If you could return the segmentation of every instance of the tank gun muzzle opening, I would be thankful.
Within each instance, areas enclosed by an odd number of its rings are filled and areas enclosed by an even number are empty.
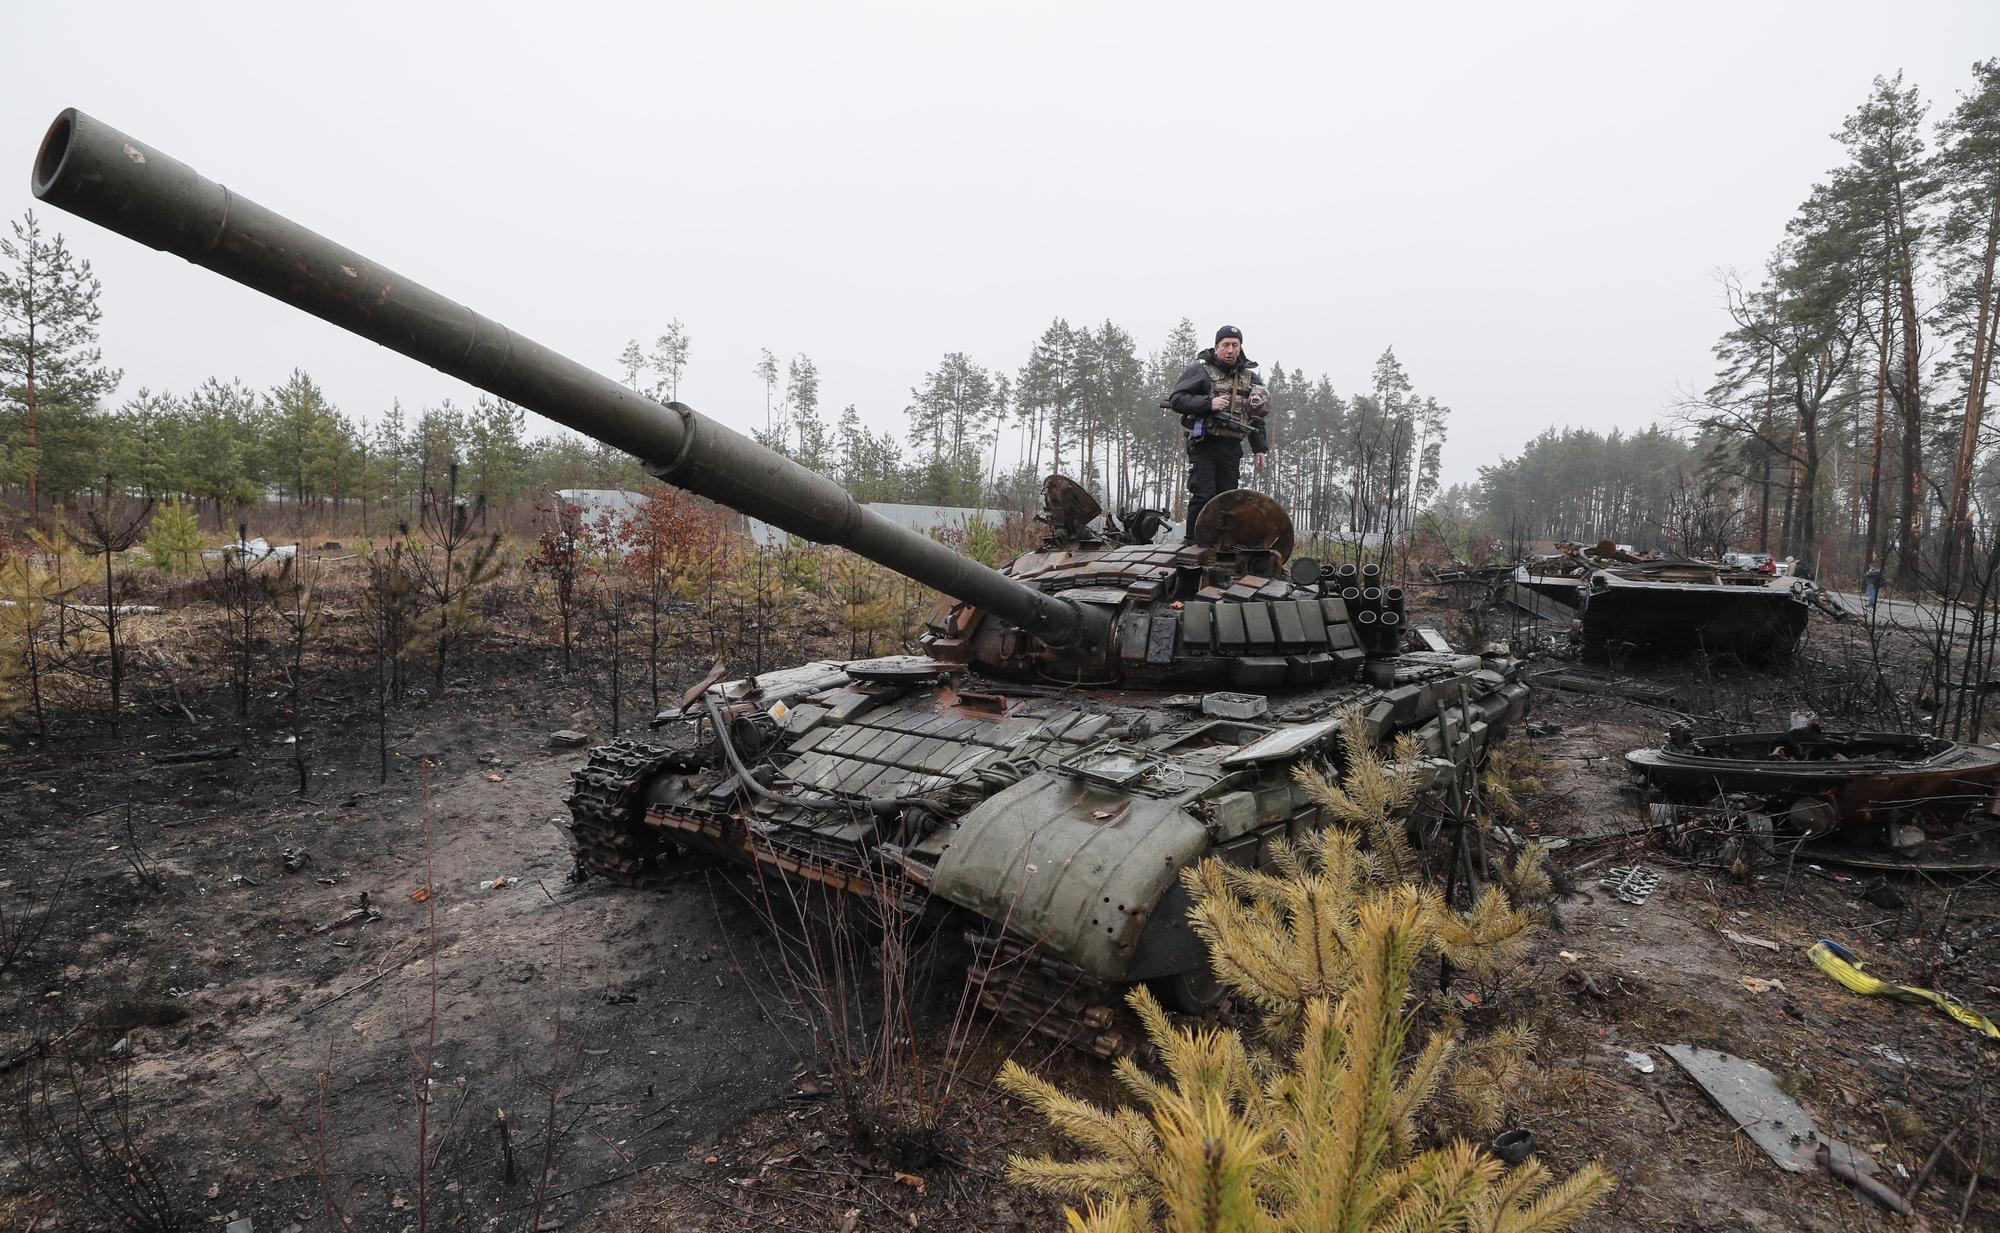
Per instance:
[[[68,152],[74,127],[74,109],[67,109],[58,115],[49,128],[38,150],[31,178],[31,190],[38,199],[42,198],[48,186],[55,182]]]

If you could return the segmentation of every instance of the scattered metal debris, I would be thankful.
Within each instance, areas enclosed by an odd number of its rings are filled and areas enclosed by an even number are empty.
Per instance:
[[[1758,937],[1743,934],[1730,929],[1725,928],[1720,930],[1723,936],[1730,941],[1738,944],[1756,947],[1775,952],[1782,951],[1779,943]]]
[[[201,550],[200,555],[203,560],[221,560],[239,557],[252,564],[272,558],[292,559],[297,556],[299,547],[297,543],[273,545],[260,536],[229,543],[217,549]]]
[[[1521,609],[1540,620],[1570,622],[1575,616],[1574,609],[1538,593],[1530,587],[1517,582],[1509,581],[1500,583],[1494,592],[1499,601]]]
[[[1799,713],[1785,731],[1743,732],[1696,738],[1685,724],[1672,727],[1661,747],[1629,751],[1626,762],[1660,796],[1677,802],[1712,801],[1720,794],[1740,796],[1761,807],[1783,831],[1811,839],[1859,822],[1879,823],[1887,836],[1912,817],[1962,815],[1989,800],[2000,781],[2000,749],[1961,744],[1938,737],[1877,732],[1828,732],[1809,714]]]
[[[1535,1139],[1533,1133],[1527,1130],[1517,1128],[1502,1132],[1492,1142],[1490,1149],[1495,1157],[1509,1164],[1520,1164],[1533,1152]]]
[[[325,933],[352,925],[372,922],[380,919],[380,912],[366,906],[361,906],[350,910],[334,921],[315,927],[314,933]]]
[[[1613,893],[1616,898],[1636,906],[1644,906],[1659,884],[1661,875],[1657,871],[1643,865],[1635,865],[1626,867],[1616,867],[1600,880],[1600,885]]]
[[[1491,829],[1491,837],[1512,848],[1523,848],[1531,843],[1539,845],[1545,852],[1554,852],[1568,847],[1573,842],[1572,837],[1531,835],[1525,834],[1503,824],[1495,824]]]
[[[1902,1198],[1874,1176],[1881,1168],[1865,1151],[1818,1131],[1808,1110],[1780,1089],[1774,1076],[1762,1066],[1727,1053],[1677,1043],[1663,1048],[1737,1125],[1739,1129],[1784,1170],[1801,1174],[1823,1169],[1844,1181],[1868,1198],[1894,1211],[1908,1213]]]
[[[1412,631],[1415,637],[1423,644],[1423,648],[1429,651],[1439,653],[1453,653],[1453,648],[1445,637],[1436,629],[1429,627],[1415,627]]]
[[[1571,692],[1603,696],[1614,696],[1651,705],[1670,707],[1676,703],[1676,695],[1671,688],[1633,678],[1579,668],[1560,668],[1534,674],[1531,678],[1532,685]]]
[[[1868,1173],[1859,1168],[1854,1158],[1858,1153],[1843,1143],[1838,1151],[1831,1140],[1820,1144],[1815,1154],[1816,1162],[1830,1173],[1848,1183],[1862,1195],[1888,1210],[1905,1215],[1910,1214],[1910,1208],[1901,1195]]]
[[[1627,1065],[1642,1074],[1652,1074],[1656,1069],[1655,1060],[1647,1053],[1638,1051],[1626,1050],[1623,1055],[1624,1060]]]
[[[1861,897],[1873,905],[1890,910],[1900,910],[1906,906],[1905,899],[1897,888],[1889,883],[1885,877],[1877,876],[1862,885],[1858,890]]]

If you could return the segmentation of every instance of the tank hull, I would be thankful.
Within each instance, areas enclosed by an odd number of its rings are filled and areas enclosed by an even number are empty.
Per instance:
[[[1451,806],[1492,744],[1526,712],[1529,694],[1509,658],[1408,652],[1382,662],[1394,677],[1386,688],[1345,682],[1271,699],[1269,712],[1246,720],[1203,713],[1201,698],[1172,699],[1139,691],[1030,689],[924,661],[929,670],[884,679],[870,664],[823,663],[713,688],[725,717],[783,714],[755,772],[768,793],[746,793],[741,775],[713,750],[716,734],[698,706],[682,722],[704,725],[688,744],[711,752],[653,773],[608,817],[588,795],[570,826],[580,862],[601,867],[604,851],[655,853],[614,872],[642,877],[684,848],[912,906],[950,904],[981,928],[1033,944],[1039,956],[1101,981],[1151,980],[1199,971],[1206,961],[1177,898],[1179,870],[1213,854],[1251,867],[1265,864],[1274,840],[1294,840],[1327,822],[1291,774],[1300,763],[1341,764],[1339,718],[1354,709],[1378,743],[1407,732],[1417,737],[1435,803]],[[926,810],[871,811],[866,801],[934,801]]]

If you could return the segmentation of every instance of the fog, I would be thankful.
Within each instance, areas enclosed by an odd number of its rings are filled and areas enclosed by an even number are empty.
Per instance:
[[[827,413],[853,402],[875,427],[899,424],[910,386],[948,350],[1012,373],[1051,318],[1122,324],[1149,350],[1185,315],[1202,331],[1237,323],[1253,358],[1326,374],[1343,394],[1365,388],[1374,358],[1392,345],[1418,389],[1454,407],[1444,478],[1459,482],[1547,425],[1638,428],[1660,416],[1678,388],[1704,384],[1722,319],[1717,270],[1759,268],[1810,185],[1842,157],[1830,135],[1880,75],[1902,70],[1942,114],[1968,82],[1971,61],[2000,53],[2000,5],[1433,5],[1362,11],[1315,5],[501,5],[348,5],[340,12],[212,3],[193,16],[156,5],[14,6],[0,140],[17,165],[11,217],[32,206],[26,174],[43,129],[61,107],[75,105],[386,265],[609,374],[627,338],[649,340],[678,318],[693,337],[682,400],[743,429],[763,424],[759,349],[816,360]],[[126,373],[119,399],[144,386],[184,391],[212,374],[268,387],[302,367],[352,416],[474,397],[467,387],[169,257],[43,208],[101,277],[105,359]]]

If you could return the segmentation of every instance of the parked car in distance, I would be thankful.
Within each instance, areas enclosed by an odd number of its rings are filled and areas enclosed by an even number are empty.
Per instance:
[[[1772,554],[1760,552],[1732,552],[1723,554],[1722,560],[1723,564],[1768,573],[1774,572],[1775,564]]]

